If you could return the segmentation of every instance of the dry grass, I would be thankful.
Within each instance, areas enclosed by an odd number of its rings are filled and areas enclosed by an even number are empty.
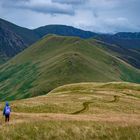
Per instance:
[[[12,109],[11,122],[6,126],[2,117],[0,120],[2,123],[0,129],[0,138],[5,140],[10,139],[56,139],[60,140],[67,139],[69,140],[74,139],[93,139],[102,140],[107,139],[119,140],[130,139],[139,140],[140,138],[140,89],[140,85],[127,83],[98,83],[84,83],[80,84],[73,84],[60,87],[54,90],[47,95],[33,98],[15,101],[11,102]],[[7,137],[4,136],[6,133]]]

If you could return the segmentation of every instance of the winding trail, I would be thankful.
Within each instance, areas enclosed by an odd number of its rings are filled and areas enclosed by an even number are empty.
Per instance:
[[[111,101],[106,102],[108,103],[115,103],[119,101],[120,97],[116,95],[112,96],[115,98]]]
[[[75,112],[69,114],[73,114],[74,115],[82,113],[89,110],[89,105],[95,102],[91,101],[87,101],[89,102],[85,102],[81,105],[83,105],[83,108]],[[107,103],[114,103],[118,102],[120,97],[116,95],[112,96],[114,97],[114,99],[110,101],[105,102]]]
[[[88,111],[89,109],[89,105],[93,103],[94,102],[89,101],[88,102],[84,102],[83,104],[83,108],[81,110],[71,113],[71,114],[75,115],[81,113],[85,111]]]

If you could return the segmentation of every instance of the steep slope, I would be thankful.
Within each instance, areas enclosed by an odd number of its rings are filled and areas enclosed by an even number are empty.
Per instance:
[[[114,45],[98,40],[93,39],[89,39],[90,42],[94,44],[97,42],[98,46],[104,49],[113,55],[114,55],[119,58],[123,60],[133,66],[139,69],[140,69],[140,51],[136,49],[132,49],[125,47],[118,46],[114,44]]]
[[[125,61],[134,66],[137,68],[140,68],[140,33],[119,33],[110,35],[106,34],[98,34],[93,32],[81,30],[70,26],[60,25],[49,25],[37,28],[37,29],[32,30],[25,28],[23,28],[7,21],[0,19],[0,64],[4,63],[6,61],[17,54],[22,51],[30,45],[32,44],[44,36],[51,33],[52,34],[67,36],[75,36],[83,38],[89,38],[93,37],[99,40],[108,44],[110,44],[111,47],[108,49],[114,52],[114,51],[118,53],[120,58]],[[118,46],[116,47],[112,47],[112,45]],[[106,46],[109,47],[109,45]]]
[[[134,33],[128,32],[119,32],[121,33],[111,34],[103,34],[97,35],[97,36],[93,38],[102,41],[99,43],[104,44],[105,47],[110,51],[117,54],[117,58],[118,57],[135,67],[139,69],[140,69],[140,33],[138,32]]]
[[[50,25],[42,27],[32,30],[18,26],[5,20],[1,19],[0,20],[0,64],[3,63],[20,52],[22,51],[30,45],[34,43],[41,38],[46,35],[51,33],[61,35],[72,36],[76,36],[84,38],[87,38],[95,36],[97,34],[88,31],[84,31],[73,27],[61,25]]]
[[[105,51],[99,48],[97,44],[93,44],[85,40],[79,38],[73,37],[67,37],[52,35],[48,35],[32,46],[27,49],[5,64],[0,67],[0,100],[8,100],[24,98],[45,94],[56,87],[66,84],[70,83],[85,82],[96,81],[100,82],[113,81],[125,81],[136,82],[140,83],[140,71],[136,69]]]
[[[25,49],[25,48],[33,43],[39,39],[39,36],[36,34],[31,30],[24,28],[18,26],[2,19],[0,19],[0,55],[1,53],[0,58],[0,63],[1,63],[9,58],[13,57],[15,55]]]

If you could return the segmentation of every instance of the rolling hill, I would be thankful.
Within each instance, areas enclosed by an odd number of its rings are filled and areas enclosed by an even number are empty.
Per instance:
[[[6,63],[0,67],[0,100],[9,100],[25,98],[46,94],[53,89],[57,87],[65,84],[83,82],[91,82],[95,81],[97,82],[120,81],[124,81],[135,82],[140,83],[140,71],[113,55],[109,53],[103,49],[98,46],[97,41],[91,43],[89,40],[81,39],[77,37],[68,37],[53,35],[48,35],[43,38],[35,44],[28,48]]]
[[[9,140],[23,139],[27,140],[31,139],[66,140],[76,140],[80,139],[85,140],[91,140],[95,139],[99,140],[140,140],[140,135],[139,131],[140,127],[140,85],[136,84],[119,82],[107,83],[82,83],[66,85],[57,88],[52,91],[47,95],[21,100],[9,102],[12,108],[12,112],[11,117],[9,124],[5,124],[4,120],[0,114],[0,139],[4,140],[11,139]],[[0,111],[3,108],[5,103],[0,102]]]

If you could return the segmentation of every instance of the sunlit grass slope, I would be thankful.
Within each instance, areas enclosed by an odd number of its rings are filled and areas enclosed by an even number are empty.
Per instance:
[[[93,139],[98,140],[140,140],[140,85],[127,83],[119,83],[86,83],[72,84],[60,87],[55,89],[48,94],[38,97],[10,102],[12,110],[11,120],[9,124],[5,125],[4,123],[4,119],[0,118],[1,125],[0,126],[0,139],[5,140],[15,140],[22,139],[26,140],[30,139],[37,140],[43,139],[54,140],[93,140]],[[4,103],[0,103],[0,108],[4,107]]]
[[[127,113],[132,114],[134,113],[139,114],[140,112],[140,85],[138,84],[122,83],[115,82],[117,83],[86,83],[72,84],[60,87],[57,88],[53,90],[46,95],[27,99],[25,100],[13,101],[12,103],[12,107],[15,112],[37,113],[58,113],[79,114],[94,114],[103,113],[101,114],[108,113]]]
[[[119,81],[140,82],[140,72],[126,63],[111,55],[107,52],[98,47],[98,45],[88,42],[88,40],[84,40],[79,38],[73,37],[65,37],[53,35],[48,35],[35,44],[30,47],[5,64],[0,67],[0,100],[9,100],[25,98],[46,94],[53,89],[59,86],[71,83],[84,82],[92,82],[96,81],[96,82]]]

